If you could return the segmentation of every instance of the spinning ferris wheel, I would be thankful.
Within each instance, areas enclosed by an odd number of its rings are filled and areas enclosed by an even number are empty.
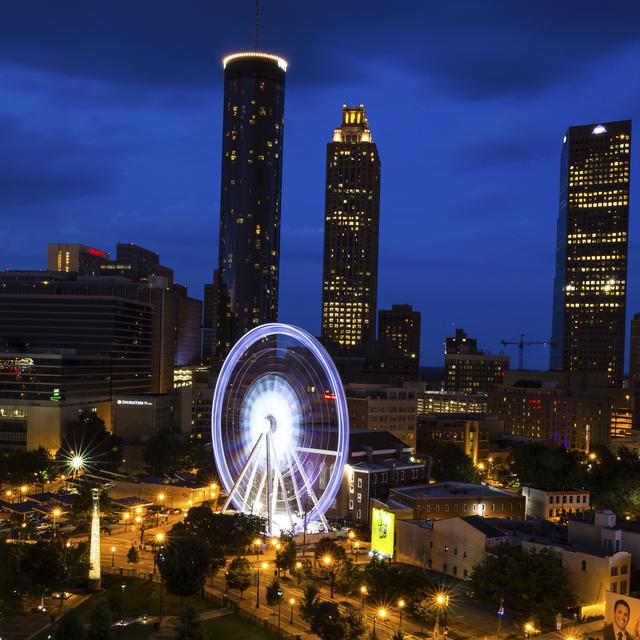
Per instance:
[[[232,504],[239,511],[265,516],[270,535],[280,530],[300,531],[308,523],[318,522],[326,530],[330,529],[324,514],[332,505],[341,483],[347,456],[349,427],[345,395],[335,366],[323,347],[308,333],[296,327],[282,324],[266,324],[251,330],[236,343],[223,364],[214,393],[212,411],[212,439],[215,459],[222,483],[229,495],[223,506],[223,512]]]

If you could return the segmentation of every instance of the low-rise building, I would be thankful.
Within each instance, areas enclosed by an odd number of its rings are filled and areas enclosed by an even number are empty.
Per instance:
[[[412,455],[412,447],[387,431],[353,430],[350,435],[348,460],[340,489],[336,498],[336,505],[332,515],[345,519],[354,524],[364,524],[369,522],[371,511],[371,500],[376,499],[386,500],[391,488],[426,483],[429,478],[429,460],[419,460]]]
[[[457,445],[470,457],[475,464],[488,461],[489,455],[489,444],[491,432],[502,433],[502,425],[501,421],[476,414],[446,414],[419,415],[417,421],[416,451],[422,454],[430,454],[430,448],[434,442],[449,442]]]
[[[590,493],[584,490],[570,489],[548,489],[522,486],[522,494],[526,499],[526,516],[557,522],[567,517],[590,509]]]
[[[391,489],[388,498],[413,508],[415,519],[427,518],[437,520],[461,516],[474,515],[486,517],[493,517],[523,519],[525,515],[525,498],[520,495],[488,485],[456,482],[444,482],[435,484]]]
[[[487,394],[483,393],[479,393],[469,394],[461,392],[456,392],[432,390],[426,390],[423,383],[417,391],[416,398],[418,416],[429,414],[486,414],[488,405]]]
[[[484,561],[486,552],[510,541],[509,535],[479,515],[462,517],[454,517],[443,520],[396,520],[395,526],[396,540],[396,560],[463,579],[470,579],[473,567]]]

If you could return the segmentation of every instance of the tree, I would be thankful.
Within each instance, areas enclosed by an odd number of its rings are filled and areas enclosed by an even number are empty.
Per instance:
[[[80,620],[75,609],[71,609],[62,619],[58,628],[56,636],[57,640],[85,640],[86,635],[83,623]]]
[[[75,544],[63,547],[63,559],[65,578],[65,584],[71,586],[80,586],[85,584],[89,566],[89,545],[87,541],[82,541]]]
[[[349,558],[346,558],[342,561],[337,563],[335,569],[335,589],[341,593],[348,595],[356,591],[361,583],[361,573],[357,565]]]
[[[386,561],[374,558],[364,570],[364,581],[367,585],[369,594],[372,601],[387,602],[391,602],[396,600],[408,591],[407,586],[406,578],[395,565],[389,565]]]
[[[25,451],[9,451],[0,453],[0,485],[18,486],[18,485],[35,483],[41,485],[54,475],[52,470],[53,462],[48,449],[41,447],[35,450]]]
[[[274,578],[272,582],[267,586],[266,593],[266,601],[269,606],[273,606],[277,605],[282,602],[283,598],[283,591],[281,587],[280,582],[278,578]]]
[[[327,555],[331,557],[333,561],[340,561],[346,557],[346,553],[343,547],[342,547],[329,537],[322,537],[316,545],[314,556],[316,560],[320,560]]]
[[[144,460],[148,467],[149,472],[154,476],[169,475],[193,469],[193,460],[191,456],[191,448],[189,444],[182,436],[171,429],[166,428],[159,431],[147,441],[144,451]]]
[[[20,572],[20,559],[18,553],[18,546],[9,544],[0,540],[0,620],[7,615],[16,613],[20,608],[19,594],[16,589],[15,578]]]
[[[226,557],[225,550],[222,546],[218,545],[210,545],[211,557],[209,571],[211,575],[215,575],[219,570],[225,566],[226,562]]]
[[[498,606],[503,597],[505,606],[527,618],[537,618],[544,622],[552,622],[556,614],[574,605],[575,599],[568,586],[566,572],[558,561],[544,550],[540,552],[531,551],[524,552],[510,546],[504,545],[487,554],[484,561],[473,568],[471,579],[472,588],[477,597]]]
[[[205,631],[201,628],[200,620],[198,615],[194,609],[190,607],[185,607],[181,612],[179,618],[179,622],[175,629],[174,640],[207,640],[208,636]]]
[[[65,569],[60,551],[57,546],[39,540],[34,544],[24,545],[20,560],[20,574],[25,583],[25,588],[27,592],[40,597],[61,585],[65,579]]]
[[[275,563],[278,570],[287,571],[292,571],[295,566],[297,552],[294,539],[291,537],[286,537],[281,540],[281,548],[276,553]]]
[[[130,563],[134,565],[138,563],[139,561],[139,553],[135,546],[132,545],[129,549],[127,555],[127,563]]]
[[[300,607],[301,616],[309,625],[314,617],[316,607],[319,601],[319,589],[314,583],[305,585],[303,591],[303,595]]]
[[[588,471],[584,454],[578,451],[570,451],[560,447],[553,447],[540,443],[526,443],[514,448],[511,470],[517,477],[521,486],[556,487],[583,487],[588,478]]]
[[[428,448],[433,461],[431,469],[431,476],[435,481],[474,482],[478,481],[478,473],[474,467],[473,462],[470,457],[465,454],[463,449],[453,443],[440,441],[433,441]]]
[[[94,608],[90,616],[90,623],[87,635],[87,640],[116,640],[116,635],[113,626],[112,615],[107,600],[101,598]]]
[[[316,634],[323,640],[344,640],[345,626],[339,610],[338,604],[332,601],[322,601],[315,605],[313,614],[310,625],[311,631]]]
[[[392,637],[392,640],[404,640],[405,636],[403,632],[399,630],[395,632]]]
[[[86,459],[86,466],[90,469],[104,470],[117,472],[122,462],[123,444],[120,438],[107,432],[104,421],[93,412],[88,410],[81,410],[77,419],[67,425],[66,433],[55,459],[68,465],[73,456],[80,455]]]
[[[230,563],[225,576],[228,589],[235,589],[240,591],[240,596],[242,597],[244,591],[251,585],[253,575],[250,562],[245,558],[237,557]]]
[[[181,597],[190,596],[201,591],[204,586],[206,576],[210,566],[210,549],[206,540],[190,535],[176,536],[170,535],[162,553],[158,558],[158,566],[168,591],[173,594]]]
[[[357,640],[365,634],[366,630],[366,626],[363,614],[361,609],[356,607],[350,603],[346,602],[343,605],[342,615],[343,629],[343,638],[346,640]]]

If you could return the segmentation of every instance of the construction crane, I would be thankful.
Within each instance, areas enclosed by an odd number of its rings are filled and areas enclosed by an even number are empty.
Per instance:
[[[518,346],[519,352],[518,367],[519,371],[524,369],[524,346],[531,346],[535,345],[544,346],[550,345],[552,343],[549,341],[524,341],[524,334],[520,334],[520,340],[516,342],[513,341],[501,340],[501,343],[503,346],[514,345]]]

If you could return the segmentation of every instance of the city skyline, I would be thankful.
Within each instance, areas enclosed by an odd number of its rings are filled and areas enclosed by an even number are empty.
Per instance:
[[[569,126],[636,117],[640,86],[631,71],[636,47],[631,18],[615,28],[602,25],[596,4],[569,19],[567,7],[556,9],[556,26],[541,23],[545,9],[525,8],[531,18],[524,29],[520,9],[491,6],[478,15],[470,5],[463,19],[438,6],[408,13],[429,32],[438,24],[444,35],[423,46],[417,41],[404,42],[379,28],[386,20],[361,18],[373,31],[362,55],[360,36],[342,39],[337,51],[327,51],[324,15],[311,25],[290,14],[284,29],[277,21],[289,5],[264,6],[260,48],[282,55],[289,60],[283,182],[280,318],[319,334],[322,273],[324,158],[327,131],[335,128],[335,112],[344,103],[366,104],[383,160],[378,308],[407,303],[422,313],[422,363],[442,366],[444,338],[463,326],[483,349],[498,352],[501,338],[549,339],[559,183],[558,168],[563,133]],[[9,151],[3,159],[3,198],[8,224],[3,231],[3,268],[46,268],[46,242],[80,242],[110,251],[117,242],[132,242],[160,253],[199,299],[214,267],[218,233],[220,130],[223,78],[220,60],[224,54],[242,49],[252,39],[252,6],[227,9],[219,31],[199,24],[201,5],[171,25],[167,10],[159,7],[155,30],[143,28],[138,42],[126,24],[118,37],[124,51],[106,56],[110,41],[88,15],[63,7],[28,31],[18,28],[24,47],[8,36],[3,41],[4,104],[0,124]],[[631,189],[628,317],[639,309],[636,196]],[[546,52],[500,70],[499,45],[518,36],[524,51],[545,31]],[[61,23],[92,35],[95,59],[75,57],[72,43],[65,48],[53,37]],[[549,353],[539,347],[528,350],[524,363],[545,369]],[[563,61],[549,69],[569,40],[585,62]],[[412,33],[406,17],[390,14],[388,24]],[[476,19],[486,33],[462,45]],[[117,3],[103,20],[127,19]],[[7,23],[20,25],[21,15],[10,13]],[[158,33],[171,36],[165,52]],[[441,60],[452,49],[461,60]],[[637,174],[637,161],[632,153],[632,181]],[[484,40],[489,34],[497,40],[494,46]],[[480,44],[484,55],[472,61]]]

